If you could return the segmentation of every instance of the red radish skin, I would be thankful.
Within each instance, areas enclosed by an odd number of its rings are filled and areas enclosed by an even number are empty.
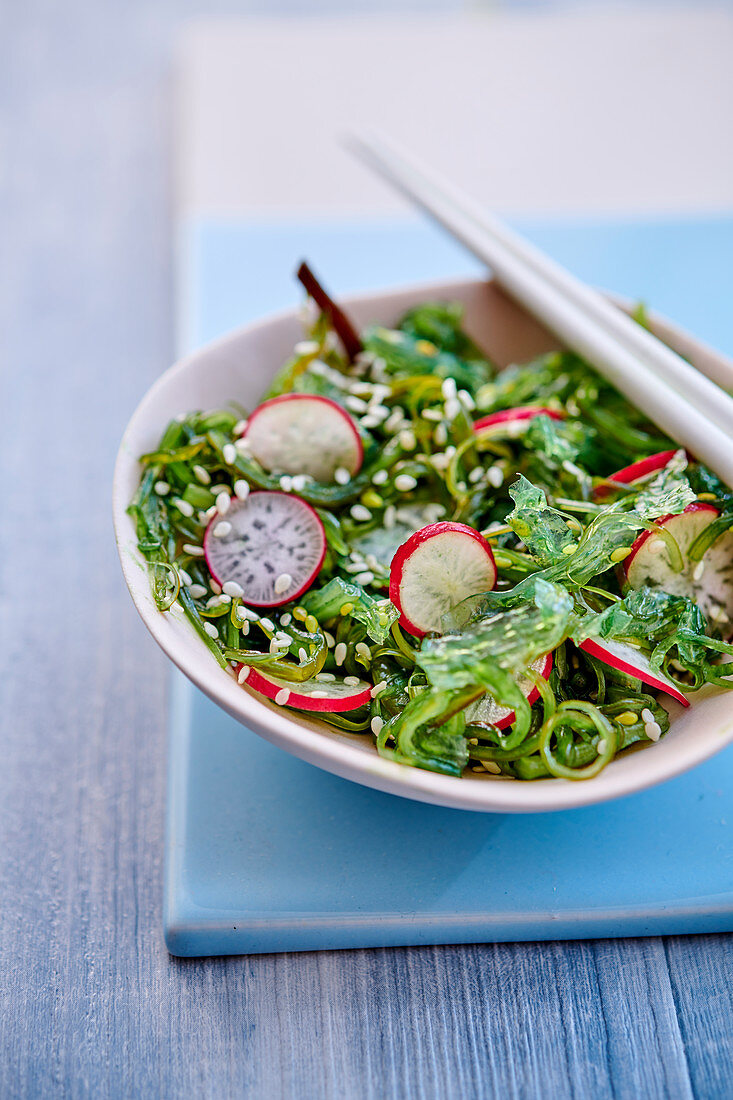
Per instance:
[[[371,684],[362,681],[352,686],[346,685],[343,680],[324,682],[313,679],[300,684],[259,672],[256,668],[250,667],[244,679],[239,679],[245,666],[237,665],[238,681],[274,702],[278,702],[278,696],[283,700],[282,692],[288,690],[288,698],[278,704],[312,712],[337,713],[351,711],[369,703],[371,699]],[[325,698],[313,697],[312,691],[327,694]],[[341,694],[334,694],[329,697],[327,692],[336,690],[336,683]],[[308,690],[303,690],[307,684]]]
[[[673,450],[667,450],[647,457],[620,470],[609,476],[608,480],[625,485],[630,485],[661,470],[667,465],[677,452]],[[594,491],[594,496],[598,499],[609,495],[612,490],[610,486],[600,484]]]
[[[243,434],[252,455],[265,470],[278,474],[294,475],[305,474],[324,484],[333,483],[336,469],[345,468],[352,476],[360,469],[363,462],[363,444],[357,427],[350,415],[337,403],[323,396],[307,394],[284,394],[263,402],[252,413]]]
[[[312,507],[295,495],[277,491],[262,490],[253,492],[243,501],[233,501],[225,516],[217,515],[210,521],[204,536],[204,549],[207,565],[214,581],[221,586],[230,580],[238,583],[244,591],[244,600],[249,605],[257,607],[275,607],[296,599],[310,587],[321,569],[327,548],[326,535],[320,518]],[[283,573],[291,576],[292,584],[279,593],[274,590],[275,582]],[[223,538],[213,534],[221,523],[232,528]]]
[[[390,599],[400,613],[400,624],[413,636],[422,637],[427,633],[441,631],[441,616],[469,596],[493,589],[496,582],[497,571],[490,545],[475,529],[459,523],[444,521],[427,526],[414,533],[397,551],[391,563],[389,593]]]
[[[579,648],[606,664],[656,689],[669,695],[685,707],[689,707],[690,703],[674,684],[666,678],[653,671],[646,656],[625,643],[609,640],[586,639]]]
[[[512,725],[516,716],[514,711],[499,704],[488,694],[466,709],[466,723],[477,723],[486,722],[502,730]],[[530,667],[541,675],[544,679],[548,681],[553,665],[552,652],[537,659]],[[526,696],[530,706],[534,704],[540,696],[540,692],[530,679],[523,677],[519,684],[520,688]]]
[[[509,425],[516,425],[517,431],[523,431],[526,427],[528,421],[539,415],[545,415],[556,420],[565,420],[565,414],[559,411],[540,406],[521,406],[510,409],[503,410],[487,415],[474,423],[473,430],[479,432],[492,426]]]
[[[698,562],[689,561],[687,552],[694,539],[721,513],[710,503],[696,501],[687,506],[682,513],[664,515],[655,522],[668,530],[675,539],[682,553],[683,565],[681,572],[673,572],[664,545],[657,546],[653,540],[660,537],[653,531],[644,531],[637,537],[623,565],[626,580],[633,589],[647,584],[651,587],[660,588],[674,595],[682,595],[694,600],[712,623],[723,628],[723,633],[729,634],[733,610],[733,530],[723,533]]]

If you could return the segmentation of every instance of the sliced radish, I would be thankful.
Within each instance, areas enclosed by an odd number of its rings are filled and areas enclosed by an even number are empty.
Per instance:
[[[676,454],[676,450],[668,450],[651,455],[616,472],[609,476],[608,480],[627,485],[631,485],[648,477],[664,468]],[[611,487],[604,485],[599,485],[594,492],[594,496],[598,498],[608,495],[611,491]]]
[[[681,513],[664,516],[655,521],[672,535],[680,549],[683,562],[683,569],[679,573],[672,570],[669,554],[664,542],[654,531],[644,531],[636,539],[624,563],[626,578],[632,589],[647,585],[653,588],[660,588],[673,595],[687,596],[695,602],[712,623],[727,628],[733,616],[733,530],[724,533],[716,540],[699,561],[690,560],[688,552],[692,543],[703,530],[719,516],[718,508],[703,502],[693,502]]]
[[[296,496],[278,491],[255,491],[245,501],[234,500],[225,516],[217,515],[209,523],[204,538],[204,547],[208,568],[214,580],[223,587],[227,582],[236,582],[244,591],[244,602],[256,606],[271,607],[280,605],[298,597],[311,585],[321,568],[326,550],[326,538],[322,522],[313,508]]]
[[[474,423],[473,430],[479,432],[493,426],[504,426],[510,436],[518,435],[525,431],[530,420],[539,415],[545,415],[556,420],[566,419],[563,413],[555,410],[540,406],[522,406],[504,410],[487,415]]]
[[[324,681],[314,678],[298,683],[260,672],[255,668],[239,665],[237,669],[239,682],[281,705],[314,712],[342,712],[354,710],[370,702],[372,686],[367,682],[360,680],[354,684],[348,684],[342,679]]]
[[[465,710],[466,723],[491,724],[499,729],[503,729],[511,725],[515,719],[515,712],[498,702],[488,693]],[[545,679],[549,679],[553,664],[552,653],[540,657],[529,666]],[[539,698],[540,692],[534,683],[527,677],[523,677],[517,685],[526,697],[530,706]]]
[[[266,401],[255,409],[249,418],[244,437],[254,458],[268,471],[290,475],[305,474],[322,483],[332,483],[337,469],[346,469],[352,477],[361,467],[363,459],[363,445],[355,423],[346,411],[335,402],[322,396],[305,394],[285,394]]]
[[[690,704],[683,693],[667,677],[653,670],[648,659],[642,652],[632,645],[617,640],[594,638],[589,638],[579,644],[581,649],[606,664],[650,686],[671,696],[687,708]]]
[[[391,565],[389,596],[401,615],[400,624],[413,635],[422,636],[429,631],[440,632],[442,615],[468,597],[494,588],[497,572],[491,548],[484,538],[473,528],[454,522],[440,522],[424,527],[413,534],[397,551]]]

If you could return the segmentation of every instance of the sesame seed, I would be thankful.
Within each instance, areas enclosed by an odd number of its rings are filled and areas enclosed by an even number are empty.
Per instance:
[[[344,676],[344,684],[348,686],[358,686],[361,682],[359,678],[351,675]]]
[[[310,633],[316,633],[318,630],[318,622],[315,616],[308,614],[305,620],[305,629]]]
[[[246,431],[248,424],[248,419],[240,419],[235,425],[233,431],[235,435],[240,436]]]
[[[404,450],[414,450],[417,444],[417,440],[413,431],[409,429],[402,429],[399,434],[399,443]]]
[[[408,474],[400,474],[395,478],[394,485],[398,492],[408,492],[414,489],[417,485],[417,479]]]
[[[439,446],[443,446],[447,443],[448,435],[447,428],[444,423],[441,423],[436,426],[433,436],[434,442]]]
[[[635,724],[638,720],[638,715],[631,711],[625,711],[617,717],[616,721],[623,725],[630,726]]]
[[[189,586],[193,583],[192,579],[190,575],[186,570],[179,566],[178,568],[178,572],[182,583]]]
[[[282,475],[279,479],[279,483],[281,490],[285,492],[289,492],[293,489],[293,484],[292,477],[288,475]]]
[[[436,422],[440,422],[443,417],[442,411],[435,408],[427,408],[421,411],[421,417],[429,421]]]
[[[292,487],[296,492],[300,492],[304,490],[311,479],[310,479],[309,475],[303,474],[299,474],[292,477]]]
[[[658,741],[661,735],[661,728],[657,722],[655,721],[645,723],[644,730],[648,738],[654,742]]]
[[[258,613],[243,605],[238,608],[238,616],[252,622],[258,622],[260,618]]]
[[[341,666],[346,658],[347,652],[347,647],[345,643],[341,642],[336,645],[334,652],[334,660],[337,666]]]
[[[227,581],[222,586],[222,591],[230,597],[241,598],[244,594],[244,588],[235,581]]]
[[[275,639],[279,645],[283,645],[290,646],[293,640],[291,636],[286,632],[282,630],[277,630],[275,635]]]
[[[475,467],[468,475],[468,481],[473,484],[480,480],[483,476],[484,471],[479,467]]]
[[[484,773],[484,768],[482,764],[478,764],[470,768],[473,773]]]
[[[304,647],[300,647],[298,651],[299,662],[302,664],[306,663],[308,659],[308,654]]]
[[[247,481],[243,479],[239,479],[234,482],[234,492],[239,500],[245,500],[248,496],[250,492],[250,487]]]
[[[615,563],[617,563],[625,559],[631,552],[632,547],[620,547],[613,551],[610,556],[610,560]]]
[[[503,470],[498,465],[492,465],[486,472],[487,479],[490,485],[495,488],[499,488],[503,484],[504,478]]]
[[[458,390],[458,396],[465,408],[470,411],[475,409],[475,403],[470,393],[464,389]]]
[[[405,418],[404,410],[401,406],[396,406],[385,423],[385,429],[389,432],[396,432],[401,426]]]
[[[456,399],[450,399],[445,402],[445,414],[447,418],[451,420],[458,416],[461,413],[462,409],[461,403]]]
[[[277,595],[282,595],[292,584],[292,577],[289,573],[284,572],[277,577],[274,584],[274,590]]]
[[[334,479],[338,485],[346,485],[351,479],[351,475],[348,469],[339,466],[334,473]]]
[[[359,504],[355,504],[350,509],[350,513],[353,519],[359,522],[366,522],[372,519],[372,514],[370,510],[363,505]]]
[[[319,345],[316,341],[308,340],[304,340],[296,343],[294,347],[295,354],[299,356],[315,355],[319,350]]]
[[[704,560],[700,560],[695,567],[692,575],[694,580],[696,581],[700,580],[705,570],[706,564]]]
[[[198,464],[194,464],[192,468],[193,472],[196,477],[202,484],[207,485],[211,484],[211,477],[207,470],[202,466]]]
[[[239,671],[237,679],[239,684],[244,684],[248,677],[251,670],[249,665],[242,665]]]
[[[282,626],[288,626],[292,621],[292,617],[291,613],[287,612],[280,616],[280,622]]]
[[[457,386],[455,380],[449,376],[448,378],[444,379],[441,385],[441,392],[445,400],[455,399],[457,395]]]
[[[178,510],[184,516],[188,518],[192,517],[194,513],[194,507],[188,502],[179,498],[175,498],[171,502]]]
[[[336,678],[335,674],[327,672],[323,672],[316,674],[315,679],[320,682],[335,682]]]
[[[355,647],[355,651],[356,655],[361,657],[366,660],[371,660],[371,651],[368,645],[363,642],[358,642]]]
[[[221,605],[227,605],[231,604],[231,596],[225,593],[218,596],[220,606]]]
[[[225,537],[232,531],[232,526],[230,522],[225,520],[221,520],[213,529],[213,533],[214,537],[221,538]]]
[[[649,723],[655,721],[653,714],[649,708],[644,708],[641,712],[641,718],[644,723]]]
[[[324,699],[329,698],[328,692],[318,690],[310,692],[310,697],[314,699]]]
[[[277,692],[275,699],[275,703],[283,707],[288,701],[290,697],[290,689],[284,688]]]
[[[214,639],[219,639],[219,634],[218,630],[214,624],[210,622],[204,622],[204,629],[208,636]]]
[[[501,775],[501,768],[496,762],[492,761],[485,761],[484,766],[485,770],[490,773],[496,775]]]
[[[231,498],[228,492],[223,492],[217,495],[215,503],[217,511],[220,515],[225,515],[229,510],[231,503]]]
[[[273,621],[268,617],[263,617],[259,620],[260,624],[265,630],[274,631],[275,627]]]
[[[378,697],[387,687],[387,682],[383,680],[373,686],[370,692],[371,697],[374,698]]]
[[[184,543],[182,548],[184,552],[191,556],[198,557],[204,557],[204,551],[202,547],[188,543]]]
[[[574,543],[572,543],[567,545],[562,548],[562,552],[565,556],[569,556],[575,553],[577,549],[577,545]],[[613,561],[613,553],[611,557]]]
[[[598,755],[602,755],[606,752],[607,746],[607,742],[605,738],[600,738],[597,744],[597,751]]]
[[[383,719],[379,716],[374,716],[371,720],[370,725],[373,733],[378,736],[383,728],[385,723]]]
[[[206,595],[207,590],[206,587],[200,584],[191,584],[188,588],[189,593],[193,599],[199,599]]]
[[[345,407],[354,412],[361,413],[366,413],[368,409],[367,402],[360,398],[350,394],[344,401]]]
[[[384,512],[383,521],[385,529],[391,529],[394,527],[396,519],[396,507],[393,505],[388,505]]]
[[[380,403],[374,398],[369,402],[368,411],[368,416],[377,418],[380,422],[389,416],[391,412],[390,408]]]
[[[240,629],[243,635],[248,636],[250,629],[250,622],[246,620],[240,624]]]
[[[357,558],[344,566],[345,571],[351,573],[358,573],[368,568],[366,561]]]
[[[249,442],[246,437],[239,437],[234,444],[235,453],[237,453],[246,456],[250,453],[251,448]]]
[[[211,590],[216,594],[219,595],[222,593],[222,589],[220,585],[212,577],[209,582]]]
[[[223,446],[222,452],[224,460],[227,465],[232,465],[236,462],[237,454],[237,450],[232,443],[228,443]]]
[[[335,639],[333,635],[329,632],[324,630],[323,633],[326,641],[327,647],[332,648],[335,646]]]
[[[358,574],[353,578],[355,582],[361,585],[370,585],[374,580],[374,573],[368,570],[367,570]]]
[[[170,486],[166,481],[160,480],[155,483],[154,488],[157,495],[162,496],[167,495],[170,491]]]
[[[360,423],[363,428],[370,429],[379,426],[382,422],[381,418],[370,413],[361,418]]]

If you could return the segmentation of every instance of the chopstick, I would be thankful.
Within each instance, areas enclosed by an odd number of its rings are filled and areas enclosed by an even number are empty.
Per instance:
[[[455,188],[384,138],[369,134],[351,140],[350,145],[369,164],[458,239],[492,269],[499,283],[569,346],[591,361],[611,382],[671,436],[713,469],[726,483],[733,485],[733,401],[725,391],[611,304]]]

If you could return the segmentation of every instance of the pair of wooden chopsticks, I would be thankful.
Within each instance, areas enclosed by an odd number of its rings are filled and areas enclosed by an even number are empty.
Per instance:
[[[564,342],[586,358],[623,393],[667,433],[719,475],[728,485],[733,486],[733,397],[597,292],[582,282],[439,175],[402,150],[383,135],[370,134],[349,138],[349,144],[359,156],[452,234],[492,270],[499,283]]]

